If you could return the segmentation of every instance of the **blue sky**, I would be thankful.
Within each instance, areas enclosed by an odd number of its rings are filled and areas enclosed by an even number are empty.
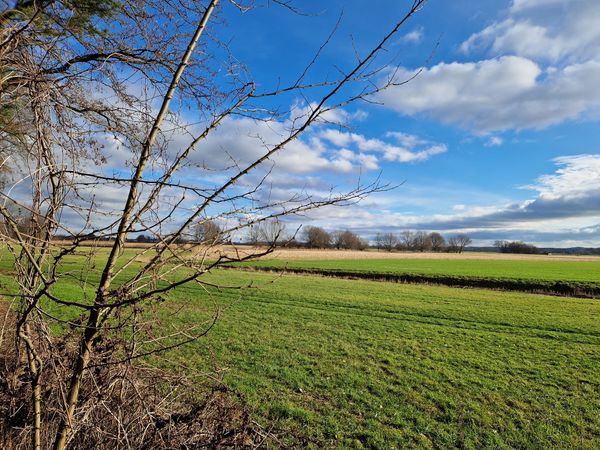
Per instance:
[[[407,85],[391,88],[376,96],[377,105],[361,101],[344,109],[346,128],[322,127],[302,140],[307,152],[321,144],[320,162],[294,161],[286,181],[296,177],[300,186],[305,179],[338,186],[350,182],[359,166],[363,177],[381,175],[385,181],[404,184],[391,192],[379,194],[348,210],[332,208],[310,214],[300,221],[332,229],[349,227],[369,238],[378,230],[400,231],[404,229],[438,230],[446,234],[469,232],[478,244],[488,244],[496,239],[522,239],[542,245],[571,246],[600,246],[600,162],[598,120],[600,101],[600,3],[594,0],[431,1],[410,21],[388,47],[384,59],[378,60],[390,70],[398,70],[398,77],[408,77],[421,67],[422,72]],[[251,75],[265,87],[294,79],[327,36],[343,10],[340,27],[311,74],[314,80],[335,74],[335,67],[347,68],[352,64],[355,51],[363,55],[403,13],[410,2],[380,0],[373,2],[355,1],[309,1],[301,3],[308,16],[290,14],[274,4],[240,15],[230,8],[222,12],[234,55],[246,64]],[[289,97],[289,105],[301,106],[301,99]]]

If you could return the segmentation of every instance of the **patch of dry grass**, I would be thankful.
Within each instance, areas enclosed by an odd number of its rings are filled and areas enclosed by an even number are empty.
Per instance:
[[[596,256],[562,255],[539,255],[511,254],[479,252],[451,253],[416,252],[391,252],[375,250],[360,251],[356,250],[287,248],[277,248],[269,255],[262,259],[289,260],[340,260],[405,259],[478,260],[531,260],[570,261],[585,261],[600,262],[600,257]],[[184,244],[181,246],[195,253],[202,253],[206,251],[209,257],[221,254],[241,256],[262,252],[266,248],[247,245],[216,245],[208,249],[204,246],[199,246],[191,244]],[[112,246],[112,241],[86,241],[81,244],[85,247],[91,247],[106,248]],[[126,249],[146,249],[152,247],[152,243],[127,242]],[[55,241],[56,246],[65,245],[68,242]]]
[[[327,249],[276,249],[272,254],[264,259],[293,260],[342,260],[391,259],[431,259],[454,260],[547,260],[557,261],[559,260],[572,261],[591,261],[600,262],[600,257],[588,256],[566,255],[526,255],[491,253],[467,252],[462,254],[452,253],[410,252],[392,252],[372,250],[364,251]]]

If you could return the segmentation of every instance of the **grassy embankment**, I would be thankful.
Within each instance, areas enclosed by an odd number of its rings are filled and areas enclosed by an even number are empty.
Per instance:
[[[441,448],[598,448],[600,437],[600,301],[420,285],[410,285],[289,275],[259,289],[241,291],[232,289],[210,290],[210,296],[198,286],[189,284],[172,293],[161,314],[165,328],[205,321],[215,304],[224,309],[220,319],[207,337],[156,359],[152,362],[175,369],[184,365],[203,372],[216,366],[224,371],[223,381],[252,405],[259,421],[271,427],[293,445],[311,445],[316,447]],[[274,275],[229,271],[208,275],[211,281],[227,284],[244,284],[253,279],[266,284]],[[77,283],[67,281],[58,288],[67,296],[81,295]],[[0,266],[3,284],[11,283],[6,257]],[[78,270],[82,262],[75,258],[69,261],[69,269]]]
[[[417,283],[429,283],[456,286],[475,287],[578,296],[600,297],[600,261],[539,260],[531,259],[526,260],[484,259],[445,259],[441,257],[436,259],[392,259],[346,260],[342,259],[330,260],[264,260],[244,264],[244,266],[262,270],[286,270],[290,272],[346,277]]]

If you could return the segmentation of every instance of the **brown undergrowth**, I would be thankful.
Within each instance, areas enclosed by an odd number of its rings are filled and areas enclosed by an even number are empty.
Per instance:
[[[276,437],[253,421],[248,407],[224,386],[215,382],[208,389],[205,384],[192,382],[189,378],[166,371],[129,362],[120,362],[115,355],[121,354],[118,342],[100,343],[102,358],[91,365],[82,385],[80,401],[67,448],[72,449],[179,449],[214,448],[261,448],[282,447]],[[0,345],[0,448],[7,450],[31,448],[33,414],[31,385],[23,370],[22,355],[17,354],[14,337],[15,319],[9,304],[0,299],[0,316],[3,323]],[[51,349],[46,348],[42,402],[42,448],[50,448],[64,409],[64,393],[59,390],[72,369],[65,364],[76,351],[73,341],[77,333],[68,333]]]

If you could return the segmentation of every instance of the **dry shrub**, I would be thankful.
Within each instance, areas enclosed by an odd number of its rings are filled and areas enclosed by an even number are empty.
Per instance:
[[[272,434],[265,431],[251,419],[249,408],[222,385],[215,384],[210,388],[168,371],[145,367],[132,361],[120,362],[115,355],[123,355],[119,342],[97,344],[103,348],[88,370],[81,388],[80,401],[73,425],[73,431],[66,447],[72,449],[126,449],[264,448],[277,441]],[[10,324],[5,323],[3,337],[0,343],[0,449],[31,449],[31,441],[33,417],[31,384],[19,361],[22,356],[16,353]],[[64,410],[64,381],[69,375],[72,368],[64,366],[64,361],[72,361],[77,349],[73,343],[77,333],[68,333],[51,349],[46,348],[43,357],[45,361],[42,418],[42,442],[44,448],[50,448]]]

